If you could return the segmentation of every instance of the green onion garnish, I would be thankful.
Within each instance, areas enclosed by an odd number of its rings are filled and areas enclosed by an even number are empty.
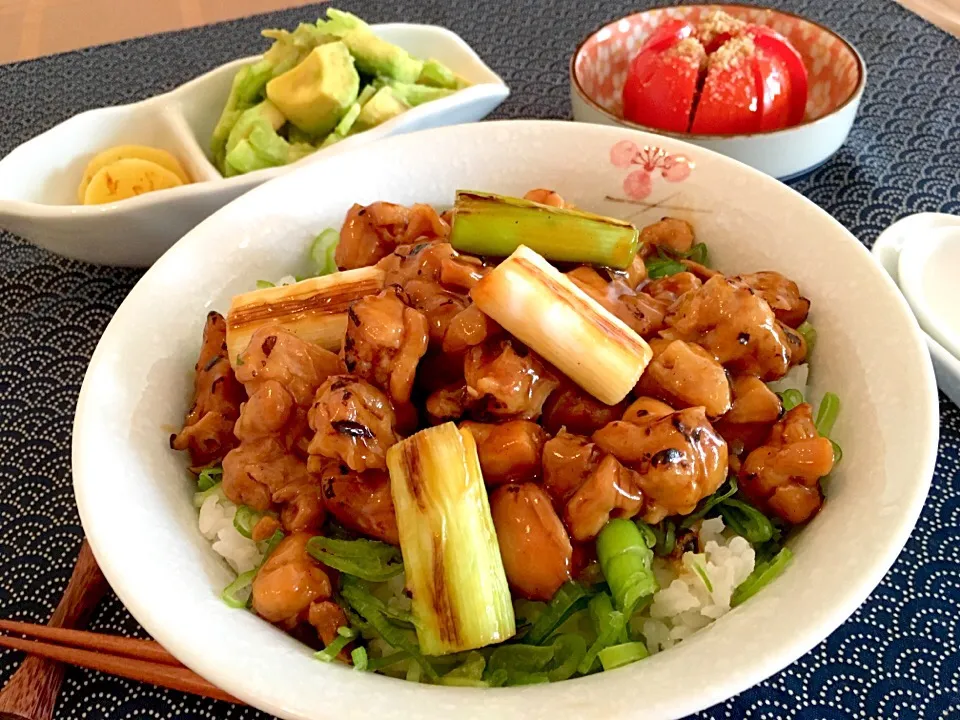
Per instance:
[[[263,548],[261,565],[266,561],[278,545],[284,538],[284,533],[278,529],[274,533],[266,542]]]
[[[803,394],[799,390],[790,388],[784,391],[780,394],[784,412],[791,410],[804,402]]]
[[[807,357],[809,357],[816,343],[817,337],[817,333],[815,329],[809,321],[804,321],[801,325],[797,327],[797,332],[803,336],[807,350]]]
[[[221,466],[204,468],[199,474],[197,479],[198,491],[203,492],[209,490],[221,481],[223,471]]]
[[[654,550],[656,556],[663,557],[671,554],[676,546],[676,526],[674,521],[668,518],[652,528],[657,537],[657,541]]]
[[[626,633],[627,615],[614,608],[611,597],[605,593],[600,593],[591,598],[589,605],[590,612],[593,619],[597,635],[596,639],[587,651],[577,670],[582,674],[587,674],[593,669],[600,651],[606,647],[627,640]]]
[[[587,606],[590,596],[583,586],[575,582],[567,582],[559,588],[544,611],[536,620],[524,639],[526,643],[537,645],[544,643],[571,615]]]
[[[325,662],[333,662],[349,643],[350,639],[339,634],[333,641],[322,650],[314,654],[315,659]]]
[[[757,565],[752,573],[735,589],[731,601],[731,606],[735,607],[750,598],[782,573],[792,559],[792,552],[784,546],[772,560]]]
[[[315,269],[315,275],[319,276],[331,274],[337,272],[338,268],[335,261],[335,252],[340,239],[339,233],[335,229],[327,228],[317,236],[311,245],[309,254]]]
[[[679,253],[680,256],[702,265],[707,266],[709,261],[708,249],[705,243],[700,242],[692,246],[690,250],[684,253]]]
[[[703,518],[715,507],[736,494],[738,489],[738,485],[735,476],[731,475],[726,483],[719,488],[716,492],[701,501],[700,505],[695,512],[686,517],[681,523],[681,527],[687,529],[693,526],[693,524]]]
[[[843,452],[841,446],[837,443],[831,439],[831,443],[833,448],[834,454],[834,465],[838,464],[842,460]]]
[[[221,598],[229,607],[238,609],[246,607],[250,599],[252,590],[252,584],[257,572],[256,570],[250,570],[240,574],[222,591]]]
[[[256,280],[256,289],[266,289],[275,287],[275,284],[269,281],[265,280]]]
[[[364,539],[350,540],[339,540],[316,535],[307,542],[307,552],[319,561],[341,572],[373,582],[385,581],[403,572],[402,556],[398,548],[382,542]]]
[[[644,643],[639,641],[634,641],[611,646],[607,647],[600,651],[598,655],[604,671],[608,671],[646,658],[649,653]]]
[[[645,536],[636,523],[623,519],[613,519],[608,521],[598,535],[596,543],[597,555],[604,575],[615,599],[617,608],[629,618],[640,599],[654,593],[659,587],[652,569],[653,552],[646,542]]]
[[[815,424],[819,435],[825,437],[829,437],[838,416],[840,409],[840,403],[839,398],[835,393],[827,392],[824,395],[820,403]]]
[[[205,490],[194,494],[193,499],[194,506],[199,509],[209,497],[216,495],[222,500],[226,498],[220,482],[218,482]]]
[[[239,505],[235,513],[233,523],[235,529],[244,537],[248,539],[252,537],[252,531],[254,527],[261,518],[261,514],[246,505]]]
[[[706,589],[709,593],[713,593],[713,586],[705,568],[695,561],[692,566],[703,583]]]
[[[401,650],[379,658],[368,658],[367,666],[367,670],[373,672],[378,671],[384,668],[389,667],[410,658],[410,654],[405,651]]]
[[[565,680],[571,677],[576,671],[586,654],[587,650],[586,640],[580,635],[572,633],[566,633],[556,636],[552,645],[554,653],[554,661],[551,668],[547,670],[548,677],[551,682]]]
[[[665,258],[646,262],[647,274],[650,279],[657,279],[669,276],[685,271],[685,266],[681,263],[673,259]]]
[[[360,646],[351,651],[351,658],[353,662],[354,670],[361,671],[366,671],[368,663],[367,653],[364,647]]]
[[[486,660],[482,654],[476,651],[469,651],[462,663],[444,675],[440,679],[440,684],[474,686],[474,684],[482,682],[484,672],[486,665]],[[483,683],[484,687],[488,683]]]

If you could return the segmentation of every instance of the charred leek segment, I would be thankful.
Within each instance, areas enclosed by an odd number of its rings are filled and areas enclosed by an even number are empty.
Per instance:
[[[628,222],[571,209],[558,208],[522,199],[472,191],[458,191],[450,240],[455,249],[479,255],[508,256],[523,244],[552,261],[587,263],[621,269],[629,267],[637,253],[639,245],[639,231]]]
[[[238,356],[245,350],[251,337],[261,326],[281,323],[284,328],[305,340],[316,343],[327,349],[335,352],[339,350],[346,328],[347,310],[352,303],[365,296],[379,292],[384,286],[384,272],[374,267],[366,267],[300,281],[294,284],[261,289],[234,296],[227,317],[227,341],[230,360],[235,365]]]
[[[478,308],[548,361],[601,402],[612,405],[621,401],[634,386],[652,357],[650,347],[639,335],[585,293],[538,254],[522,245],[507,259],[486,275],[470,292]]]
[[[412,606],[421,650],[427,655],[443,655],[482,647],[507,640],[515,634],[515,617],[474,440],[469,430],[460,430],[451,422],[418,433],[390,448],[387,459],[408,589],[412,589]]]

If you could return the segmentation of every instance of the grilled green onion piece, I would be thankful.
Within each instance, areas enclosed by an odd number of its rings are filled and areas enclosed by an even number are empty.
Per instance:
[[[516,633],[513,608],[474,439],[468,430],[460,430],[451,422],[416,433],[388,450],[387,460],[407,581],[413,595],[413,610],[420,646],[427,655],[441,655],[477,648],[507,640]]]
[[[643,642],[635,641],[603,648],[599,653],[599,658],[604,671],[608,671],[643,659],[648,657],[649,653]]]
[[[449,239],[455,249],[479,255],[506,257],[523,244],[551,261],[586,263],[622,269],[629,267],[637,253],[639,245],[639,231],[630,223],[577,210],[558,208],[522,199],[481,192],[462,190],[457,192],[454,219]]]
[[[617,607],[627,618],[631,616],[640,599],[653,594],[659,587],[652,570],[653,552],[647,543],[645,536],[634,522],[622,518],[609,520],[597,536],[597,556]]]
[[[604,403],[611,405],[619,403],[633,388],[652,357],[650,347],[637,333],[608,311],[530,248],[521,246],[473,287],[470,294],[477,307],[586,391]]]
[[[757,565],[752,573],[735,589],[731,601],[731,606],[735,607],[750,598],[782,573],[792,559],[792,552],[784,546],[772,560]]]
[[[306,548],[308,553],[320,562],[341,572],[374,582],[384,581],[404,572],[400,550],[386,543],[366,539],[348,540],[338,540],[316,535],[308,541]]]

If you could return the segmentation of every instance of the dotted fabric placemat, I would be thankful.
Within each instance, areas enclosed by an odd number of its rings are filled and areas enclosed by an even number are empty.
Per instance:
[[[0,617],[45,622],[65,587],[82,535],[71,488],[70,443],[75,400],[90,356],[107,322],[141,273],[63,260],[0,231]],[[960,718],[960,656],[956,629],[960,605],[960,497],[955,481],[960,463],[960,410],[941,397],[941,444],[934,482],[924,513],[906,548],[880,587],[848,622],[801,660],[757,687],[696,716],[702,718]],[[857,122],[847,143],[830,162],[791,185],[836,217],[868,246],[885,226],[906,214],[923,211],[960,212],[960,42],[888,0],[784,0],[777,5],[830,26],[854,42],[867,61],[869,80]],[[0,154],[81,110],[131,102],[168,90],[228,60],[263,50],[261,27],[289,27],[318,16],[323,8],[315,6],[199,29],[141,39],[0,68]],[[512,95],[493,118],[569,118],[568,59],[579,40],[597,25],[653,3],[616,0],[532,0],[502,4],[447,0],[349,0],[337,4],[373,22],[406,20],[446,25],[464,37],[511,86]],[[264,714],[77,669],[69,669],[55,716],[66,720],[140,718],[266,718]],[[100,605],[91,627],[99,631],[138,635],[144,632],[112,595]],[[6,681],[20,661],[19,653],[0,654],[0,681]]]

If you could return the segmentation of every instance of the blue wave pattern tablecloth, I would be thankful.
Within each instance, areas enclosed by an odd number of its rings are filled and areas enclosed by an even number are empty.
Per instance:
[[[71,424],[76,398],[89,357],[115,309],[140,276],[136,271],[90,266],[56,257],[0,232],[0,616],[45,622],[66,584],[82,534],[72,494],[70,464]],[[956,482],[960,460],[960,410],[944,398],[941,402],[942,439],[932,491],[915,533],[882,585],[847,623],[801,660],[755,688],[696,716],[705,719],[960,718],[960,656],[956,621],[960,612],[960,496]],[[910,213],[928,211],[960,212],[960,42],[887,0],[785,0],[777,5],[836,28],[861,50],[869,68],[869,84],[851,138],[830,162],[791,185],[834,215],[868,246],[890,222]],[[103,105],[131,102],[165,91],[230,59],[262,50],[261,27],[289,26],[320,15],[316,6],[196,30],[153,37],[0,68],[0,154],[77,112]],[[462,35],[510,85],[513,94],[494,116],[502,118],[569,118],[567,62],[579,39],[597,25],[649,4],[612,0],[530,0],[526,2],[476,4],[465,0],[348,0],[338,5],[374,22],[406,20],[446,25]],[[55,716],[62,719],[181,718],[264,719],[260,713],[81,670],[69,670]],[[143,635],[143,631],[112,595],[101,605],[92,625],[98,631]],[[0,682],[7,679],[21,659],[17,653],[0,654]],[[137,478],[116,478],[118,485]]]

